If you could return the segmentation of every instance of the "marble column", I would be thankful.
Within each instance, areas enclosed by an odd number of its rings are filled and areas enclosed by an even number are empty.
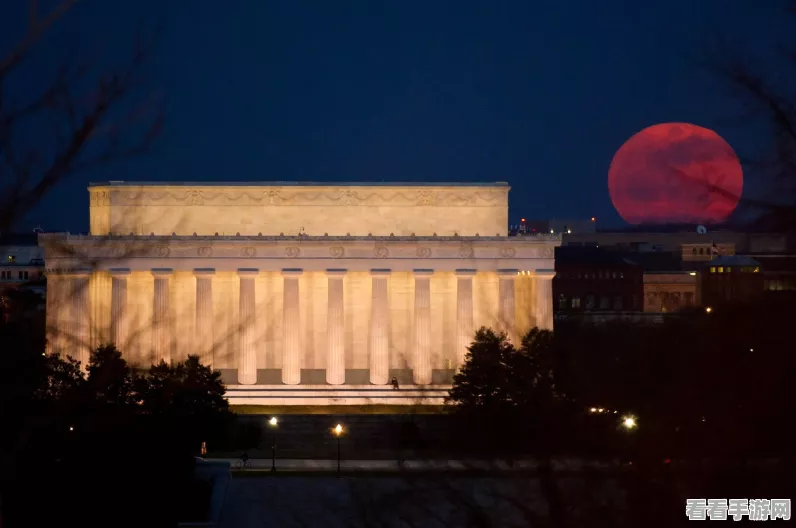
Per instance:
[[[293,385],[299,384],[301,380],[301,332],[299,298],[299,278],[304,270],[292,268],[282,270],[283,280],[283,344],[282,380],[284,384]]]
[[[117,268],[109,270],[112,279],[111,292],[111,342],[124,354],[125,348],[128,344],[128,311],[127,300],[128,278],[130,275],[130,270]]]
[[[238,383],[242,385],[252,385],[256,383],[257,379],[256,319],[255,278],[259,272],[259,269],[237,269],[240,280],[239,313],[239,343],[238,366]]]
[[[371,303],[369,373],[371,385],[386,385],[389,381],[389,313],[388,290],[388,279],[390,275],[390,269],[371,269],[372,283],[372,296]]]
[[[60,274],[55,270],[47,270],[46,275],[47,286],[46,293],[46,305],[45,309],[46,325],[46,350],[47,354],[54,354],[59,352],[59,313],[58,290],[60,286]]]
[[[518,273],[517,269],[504,269],[498,270],[499,282],[498,330],[502,332],[505,332],[511,341],[517,345],[515,310],[515,280]]]
[[[328,284],[327,329],[327,353],[326,380],[328,384],[340,385],[345,383],[345,367],[344,288],[345,269],[328,269],[326,272]]]
[[[156,268],[151,270],[154,280],[153,310],[152,329],[152,352],[153,356],[151,360],[153,364],[157,364],[162,360],[167,363],[171,362],[171,333],[172,323],[170,313],[169,292],[170,280],[173,270],[168,268]]]
[[[69,281],[70,285],[71,323],[71,331],[69,336],[71,356],[79,361],[83,370],[87,370],[91,351],[90,314],[90,297],[89,282],[91,274],[91,270],[80,270],[70,275]]]
[[[198,268],[193,270],[196,280],[195,303],[195,318],[194,349],[200,358],[200,362],[206,366],[212,366],[213,362],[214,342],[214,329],[213,292],[212,284],[215,270],[211,268]]]
[[[63,356],[72,354],[69,348],[72,330],[71,325],[71,308],[70,304],[71,288],[70,282],[67,274],[63,271],[59,271],[55,291],[55,303],[57,316],[56,337],[56,351]]]
[[[412,369],[413,369],[413,382],[418,385],[429,385],[432,380],[431,357],[431,325],[430,302],[430,280],[434,270],[422,269],[415,269],[414,274],[415,283],[414,310],[414,349]]]
[[[537,269],[535,272],[535,283],[536,295],[535,304],[536,326],[541,329],[553,330],[553,290],[552,283],[555,276],[555,271],[551,269]]]
[[[94,350],[110,341],[109,333],[110,329],[110,312],[111,280],[110,276],[104,272],[93,272],[89,281],[90,296],[91,328],[91,348]]]
[[[456,269],[457,281],[457,338],[456,359],[455,368],[458,369],[464,364],[469,345],[471,344],[474,338],[473,311],[473,278],[477,272],[473,269]]]

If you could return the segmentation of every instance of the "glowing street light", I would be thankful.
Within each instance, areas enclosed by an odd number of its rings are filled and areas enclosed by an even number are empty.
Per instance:
[[[706,313],[710,314],[711,312],[712,314],[712,307],[706,307],[705,309]]]
[[[272,466],[271,471],[274,472],[276,471],[275,463],[276,441],[276,432],[274,431],[272,438]],[[268,422],[270,426],[276,429],[278,425],[278,421],[277,417],[271,417]]]
[[[337,439],[337,477],[340,478],[341,468],[341,457],[340,442],[340,438],[344,431],[342,424],[337,424],[333,431]]]
[[[626,428],[627,430],[631,430],[637,427],[637,423],[635,417],[631,416],[625,416],[622,420],[622,426]]]

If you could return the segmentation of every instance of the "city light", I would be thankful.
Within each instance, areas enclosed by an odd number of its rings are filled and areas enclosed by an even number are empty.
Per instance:
[[[596,218],[595,217],[591,217],[591,222],[596,222]]]
[[[706,307],[705,309],[706,313],[712,313],[712,308],[710,307]]]
[[[278,419],[275,417],[271,417],[269,421],[269,424],[274,427],[278,425]]]
[[[335,428],[333,430],[336,436],[337,434],[338,438],[343,432],[343,428],[342,425],[338,424],[337,424]]]
[[[74,427],[72,426],[70,426],[69,429],[69,431],[74,431]]]
[[[689,275],[692,276],[696,276],[696,272],[689,272]]]
[[[638,426],[635,418],[632,416],[625,416],[622,420],[622,424],[626,429],[630,430]]]

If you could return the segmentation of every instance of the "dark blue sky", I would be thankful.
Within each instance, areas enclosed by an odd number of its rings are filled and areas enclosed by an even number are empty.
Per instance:
[[[477,0],[339,1],[261,0],[217,2],[146,0],[104,2],[85,0],[42,45],[29,65],[49,69],[70,54],[92,53],[106,59],[129,44],[141,18],[162,22],[163,32],[156,58],[150,63],[147,89],[165,95],[166,126],[150,156],[79,176],[62,185],[33,213],[29,228],[38,223],[46,229],[88,230],[88,181],[119,180],[246,181],[302,180],[316,181],[508,181],[511,185],[511,218],[597,217],[603,225],[622,225],[607,192],[607,171],[613,154],[627,138],[643,128],[659,122],[684,121],[714,129],[741,153],[751,145],[732,118],[735,110],[721,82],[692,63],[715,34],[764,48],[781,26],[782,12],[779,2],[714,0],[640,1],[485,1]],[[22,31],[23,14],[11,9],[0,23],[0,49]]]

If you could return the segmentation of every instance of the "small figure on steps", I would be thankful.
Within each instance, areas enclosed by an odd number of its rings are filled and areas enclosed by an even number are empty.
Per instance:
[[[392,386],[393,390],[399,390],[399,385],[398,381],[396,377],[393,377],[391,381]]]

